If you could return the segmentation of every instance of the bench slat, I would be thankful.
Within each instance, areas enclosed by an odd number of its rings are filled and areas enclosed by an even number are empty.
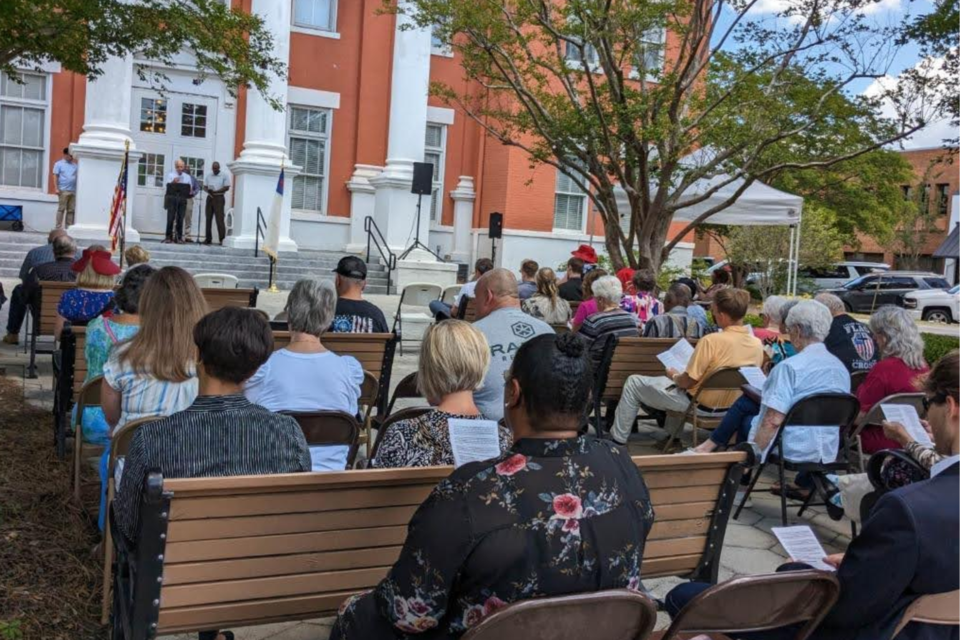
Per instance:
[[[647,579],[666,576],[684,575],[692,571],[697,567],[701,557],[700,553],[672,557],[649,559],[644,559],[641,564],[641,575],[643,579]]]
[[[668,487],[681,487],[707,485],[715,487],[722,481],[726,474],[726,469],[721,467],[710,469],[663,471],[654,469],[648,470],[644,473],[644,479],[649,490]]]
[[[652,559],[664,557],[672,557],[682,555],[697,554],[701,554],[707,542],[707,536],[703,535],[673,539],[657,540],[652,541],[648,540],[644,549],[644,559]]]
[[[166,545],[165,561],[170,563],[241,558],[338,550],[359,549],[397,545],[402,545],[407,535],[407,526],[389,526],[385,527],[255,537],[173,543]]]
[[[418,507],[418,505],[397,507],[385,507],[316,513],[283,514],[266,518],[255,516],[249,517],[185,520],[171,522],[167,535],[168,542],[232,538],[357,528],[376,526],[407,525]]]
[[[330,571],[371,567],[390,567],[399,557],[402,545],[375,548],[316,553],[296,554],[207,562],[168,564],[164,565],[164,584],[169,585],[270,576],[278,576],[320,571]]]
[[[648,535],[648,542],[652,540],[672,539],[674,538],[706,535],[709,529],[710,524],[710,520],[702,511],[697,518],[690,519],[663,521],[656,521]]]
[[[719,494],[719,486],[707,486],[702,486],[671,488],[664,488],[651,492],[651,501],[656,509],[660,505],[669,505],[683,503],[712,501],[715,503]]]
[[[660,523],[675,520],[684,520],[701,517],[712,518],[715,507],[715,502],[692,502],[690,503],[671,505],[661,505],[656,508],[655,513],[655,523]]]
[[[162,608],[159,615],[160,634],[166,634],[184,631],[194,631],[201,628],[221,628],[249,626],[251,624],[263,624],[270,621],[321,617],[325,614],[331,615],[335,613],[344,600],[355,593],[351,590],[328,594],[269,599],[210,606],[188,607],[172,609]]]

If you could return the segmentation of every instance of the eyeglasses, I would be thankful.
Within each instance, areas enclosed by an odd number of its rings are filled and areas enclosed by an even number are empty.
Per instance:
[[[929,412],[930,407],[935,404],[943,404],[946,400],[946,394],[942,393],[939,393],[931,397],[924,396],[922,399],[922,403],[923,407],[925,413]]]

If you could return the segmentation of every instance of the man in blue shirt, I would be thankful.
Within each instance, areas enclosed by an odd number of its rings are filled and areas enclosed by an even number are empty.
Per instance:
[[[57,194],[59,198],[56,222],[56,229],[62,229],[70,226],[74,223],[75,203],[75,197],[77,181],[77,166],[68,148],[63,148],[63,157],[54,164],[53,173],[56,179]]]

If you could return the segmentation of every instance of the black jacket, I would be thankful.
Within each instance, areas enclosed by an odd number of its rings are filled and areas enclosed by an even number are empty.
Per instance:
[[[890,637],[906,606],[922,595],[947,592],[960,589],[960,554],[956,535],[960,527],[960,463],[956,463],[929,480],[912,484],[884,495],[876,504],[861,533],[850,545],[838,572],[841,588],[840,598],[814,635],[815,640],[878,640]],[[960,633],[955,627],[911,623],[897,636],[897,640],[958,640]]]
[[[578,302],[582,301],[582,278],[571,278],[557,287],[561,298],[570,302]]]

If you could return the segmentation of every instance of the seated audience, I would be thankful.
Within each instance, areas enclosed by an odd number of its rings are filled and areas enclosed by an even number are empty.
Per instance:
[[[145,264],[149,262],[150,258],[150,253],[140,245],[132,245],[124,251],[124,258],[128,269],[141,264]]]
[[[533,317],[540,319],[552,325],[566,323],[571,319],[572,313],[569,303],[559,295],[556,276],[553,270],[547,266],[538,270],[536,278],[537,292],[521,303],[522,310]]]
[[[674,283],[668,290],[664,298],[663,307],[666,312],[649,319],[644,326],[643,336],[655,338],[679,338],[698,339],[705,335],[705,331],[699,322],[689,315],[688,310],[694,308],[691,298],[691,291],[686,285],[679,283]]]
[[[101,405],[107,424],[116,429],[131,421],[150,416],[165,416],[187,408],[197,396],[196,351],[192,339],[193,328],[206,312],[206,302],[192,275],[177,267],[164,267],[149,277],[144,285],[139,302],[140,328],[133,337],[112,349],[103,369],[103,381],[101,385]],[[101,499],[100,524],[102,529],[109,449],[108,445],[101,459]]]
[[[584,321],[579,330],[579,334],[587,341],[592,366],[598,371],[605,350],[609,340],[620,336],[631,337],[639,337],[635,315],[623,310],[620,306],[622,291],[620,282],[615,276],[602,276],[592,283],[593,298],[597,304],[598,310]]]
[[[590,271],[598,266],[599,260],[595,249],[590,244],[580,244],[577,249],[571,252],[571,257],[582,260],[584,265],[583,273],[585,275]]]
[[[77,273],[77,287],[66,291],[62,294],[57,309],[57,317],[54,332],[55,337],[59,339],[65,323],[86,323],[105,312],[112,310],[116,278],[120,271],[119,266],[112,261],[110,253],[98,245],[85,250],[81,258],[70,267]]]
[[[40,264],[30,269],[22,286],[22,294],[26,302],[34,308],[40,304],[41,282],[47,281],[64,282],[76,282],[78,273],[72,268],[75,263],[76,247],[75,241],[64,233],[54,239],[52,244],[54,257],[53,261]]]
[[[829,310],[823,304],[813,301],[805,301],[797,304],[789,311],[786,322],[791,341],[799,353],[773,368],[763,388],[761,413],[753,420],[748,438],[763,452],[769,448],[786,415],[795,403],[811,395],[822,393],[850,393],[850,378],[839,359],[828,351],[823,342],[829,333],[832,320]],[[840,428],[807,427],[793,426],[785,432],[780,446],[783,458],[792,462],[832,462],[836,460],[840,444]],[[778,494],[783,491],[793,499],[806,499],[814,487],[810,474],[798,473],[794,485],[781,488],[777,482],[771,492]],[[843,513],[830,512],[834,518]]]
[[[777,295],[771,295],[764,300],[760,315],[762,323],[760,328],[754,327],[754,335],[766,345],[768,345],[773,341],[779,340],[782,336],[778,330],[780,322],[780,309],[787,300],[787,298]]]
[[[824,343],[827,349],[841,360],[850,373],[870,370],[876,362],[877,356],[877,348],[870,330],[866,325],[856,320],[847,314],[843,301],[834,294],[822,293],[815,296],[815,300],[825,305],[830,311],[833,317],[830,333]]]
[[[918,380],[929,370],[924,358],[924,344],[916,324],[905,309],[891,305],[886,305],[876,310],[871,316],[869,324],[879,353],[880,359],[869,372],[855,392],[860,403],[861,417],[870,411],[873,406],[888,396],[894,394],[916,392]],[[865,453],[871,454],[883,449],[895,449],[900,447],[899,442],[885,437],[881,425],[867,425],[860,434],[862,448]]]
[[[960,588],[960,548],[956,543],[956,533],[960,527],[960,402],[958,396],[960,357],[955,350],[937,362],[924,384],[929,409],[928,416],[937,452],[945,458],[931,469],[931,478],[884,494],[874,506],[859,535],[855,537],[845,553],[827,556],[824,561],[837,568],[836,576],[840,583],[839,598],[810,638],[814,640],[874,640],[891,637],[907,606],[923,595],[951,592]],[[957,636],[957,627],[911,622],[896,636],[897,640],[954,640]],[[665,597],[666,608],[673,617],[695,596],[712,585],[701,583],[686,583],[675,588]],[[788,628],[741,634],[736,637],[753,640],[785,640],[797,637],[799,624]],[[780,570],[809,569],[806,565],[791,562]],[[802,353],[776,368],[803,357]]]
[[[636,290],[632,281],[636,270],[629,267],[624,267],[617,271],[615,275],[620,282],[625,296],[636,295]]]
[[[560,297],[569,302],[580,302],[582,299],[582,294],[583,290],[582,281],[584,270],[584,262],[581,258],[573,257],[568,260],[565,275],[558,288]]]
[[[48,235],[47,244],[29,249],[20,267],[19,276],[20,283],[15,286],[11,293],[11,303],[8,313],[7,332],[3,339],[4,344],[19,344],[19,334],[30,300],[24,290],[30,271],[39,265],[54,262],[56,258],[53,246],[58,237],[68,236],[64,229],[54,229]],[[75,279],[75,275],[70,270],[70,277],[64,280],[71,281]]]
[[[571,323],[571,330],[575,332],[579,330],[585,319],[598,311],[598,307],[597,302],[594,298],[592,288],[593,283],[600,278],[608,275],[604,269],[600,268],[595,268],[584,276],[582,283],[583,290],[582,295],[582,302],[578,306]]]
[[[638,326],[641,332],[648,321],[662,313],[662,305],[655,293],[657,285],[655,275],[651,269],[639,269],[632,274],[631,283],[632,293],[626,290],[620,305],[622,309],[636,315]]]
[[[484,335],[468,322],[452,320],[433,325],[426,333],[421,343],[417,380],[418,388],[434,409],[420,417],[394,423],[382,434],[376,455],[369,465],[374,468],[454,465],[454,459],[449,437],[448,420],[477,420],[482,418],[472,396],[482,383],[490,364],[490,352]],[[512,446],[512,436],[505,427],[500,426],[500,446],[503,453]]]
[[[378,307],[363,299],[363,291],[366,285],[367,264],[357,256],[347,256],[340,259],[335,271],[337,299],[333,322],[329,330],[332,333],[388,333],[389,329],[383,313]]]
[[[760,413],[761,405],[748,395],[744,394],[726,411],[719,426],[712,431],[709,439],[689,451],[693,453],[709,453],[726,446],[736,434],[736,443],[747,441],[754,418]],[[800,300],[784,300],[777,310],[781,314],[778,335],[785,335],[789,341],[789,332],[786,326],[786,320],[790,311]],[[791,356],[796,353],[791,345]],[[791,344],[788,340],[785,344]]]
[[[934,446],[917,443],[903,425],[897,422],[884,421],[882,425],[884,436],[888,439],[896,442],[898,446],[918,464],[925,473],[897,459],[889,459],[881,469],[880,475],[884,490],[892,490],[916,482],[927,479],[932,468],[943,459]],[[928,420],[920,420],[928,434],[932,433]]]
[[[711,274],[711,285],[705,290],[697,283],[699,289],[698,296],[698,300],[708,301],[712,301],[717,292],[732,287],[732,278],[728,266],[714,270]]]
[[[503,416],[504,372],[508,370],[519,347],[534,336],[541,334],[552,334],[553,330],[549,325],[524,313],[520,308],[516,278],[509,270],[498,268],[483,275],[478,282],[476,289],[477,321],[472,324],[486,337],[490,352],[490,365],[482,386],[474,393],[474,400],[484,418],[499,421]]]
[[[87,326],[84,353],[87,371],[84,384],[103,374],[104,367],[115,346],[131,339],[140,328],[139,304],[142,291],[149,277],[157,271],[149,265],[141,265],[127,271],[123,277],[115,295],[115,302],[120,313],[108,316],[103,315],[91,320]],[[82,436],[85,441],[100,445],[108,445],[110,438],[110,428],[100,406],[86,407],[82,417]]]
[[[739,289],[725,289],[716,293],[712,307],[713,316],[723,331],[705,336],[698,341],[685,372],[668,369],[665,376],[630,375],[626,380],[610,436],[619,443],[626,444],[641,405],[660,412],[672,411],[685,412],[702,382],[718,369],[732,367],[761,366],[763,357],[762,344],[752,336],[743,324],[750,300],[749,292]],[[723,391],[706,391],[698,398],[703,411],[724,410],[737,400],[738,393]],[[669,417],[665,425],[671,436],[678,436],[683,428],[683,420]],[[685,285],[678,286],[686,292]]]
[[[416,512],[400,556],[381,583],[370,592],[352,597],[342,606],[330,639],[410,638],[425,631],[432,638],[458,638],[500,607],[520,600],[620,588],[639,590],[645,541],[655,517],[644,479],[625,451],[610,442],[579,434],[589,403],[594,380],[581,338],[569,334],[537,336],[520,346],[506,382],[506,422],[516,440],[511,450],[495,460],[465,464],[443,480]]]
[[[536,278],[539,268],[538,262],[528,259],[522,262],[520,269],[521,279],[518,285],[518,289],[519,297],[521,301],[527,300],[537,292],[537,287]]]
[[[461,306],[466,303],[466,300],[475,297],[475,290],[478,282],[482,275],[488,272],[494,268],[492,260],[488,258],[479,258],[475,264],[475,272],[472,280],[464,284],[456,298],[453,305],[449,305],[440,300],[434,301],[430,303],[429,308],[438,321],[453,317],[458,317]]]
[[[289,294],[285,308],[290,332],[290,341],[287,347],[274,351],[270,357],[246,383],[245,392],[247,399],[272,411],[317,411],[322,410],[341,411],[355,416],[358,412],[358,401],[364,376],[362,366],[354,357],[339,356],[322,346],[321,337],[333,320],[337,297],[333,284],[329,282],[305,279],[297,282]]]

